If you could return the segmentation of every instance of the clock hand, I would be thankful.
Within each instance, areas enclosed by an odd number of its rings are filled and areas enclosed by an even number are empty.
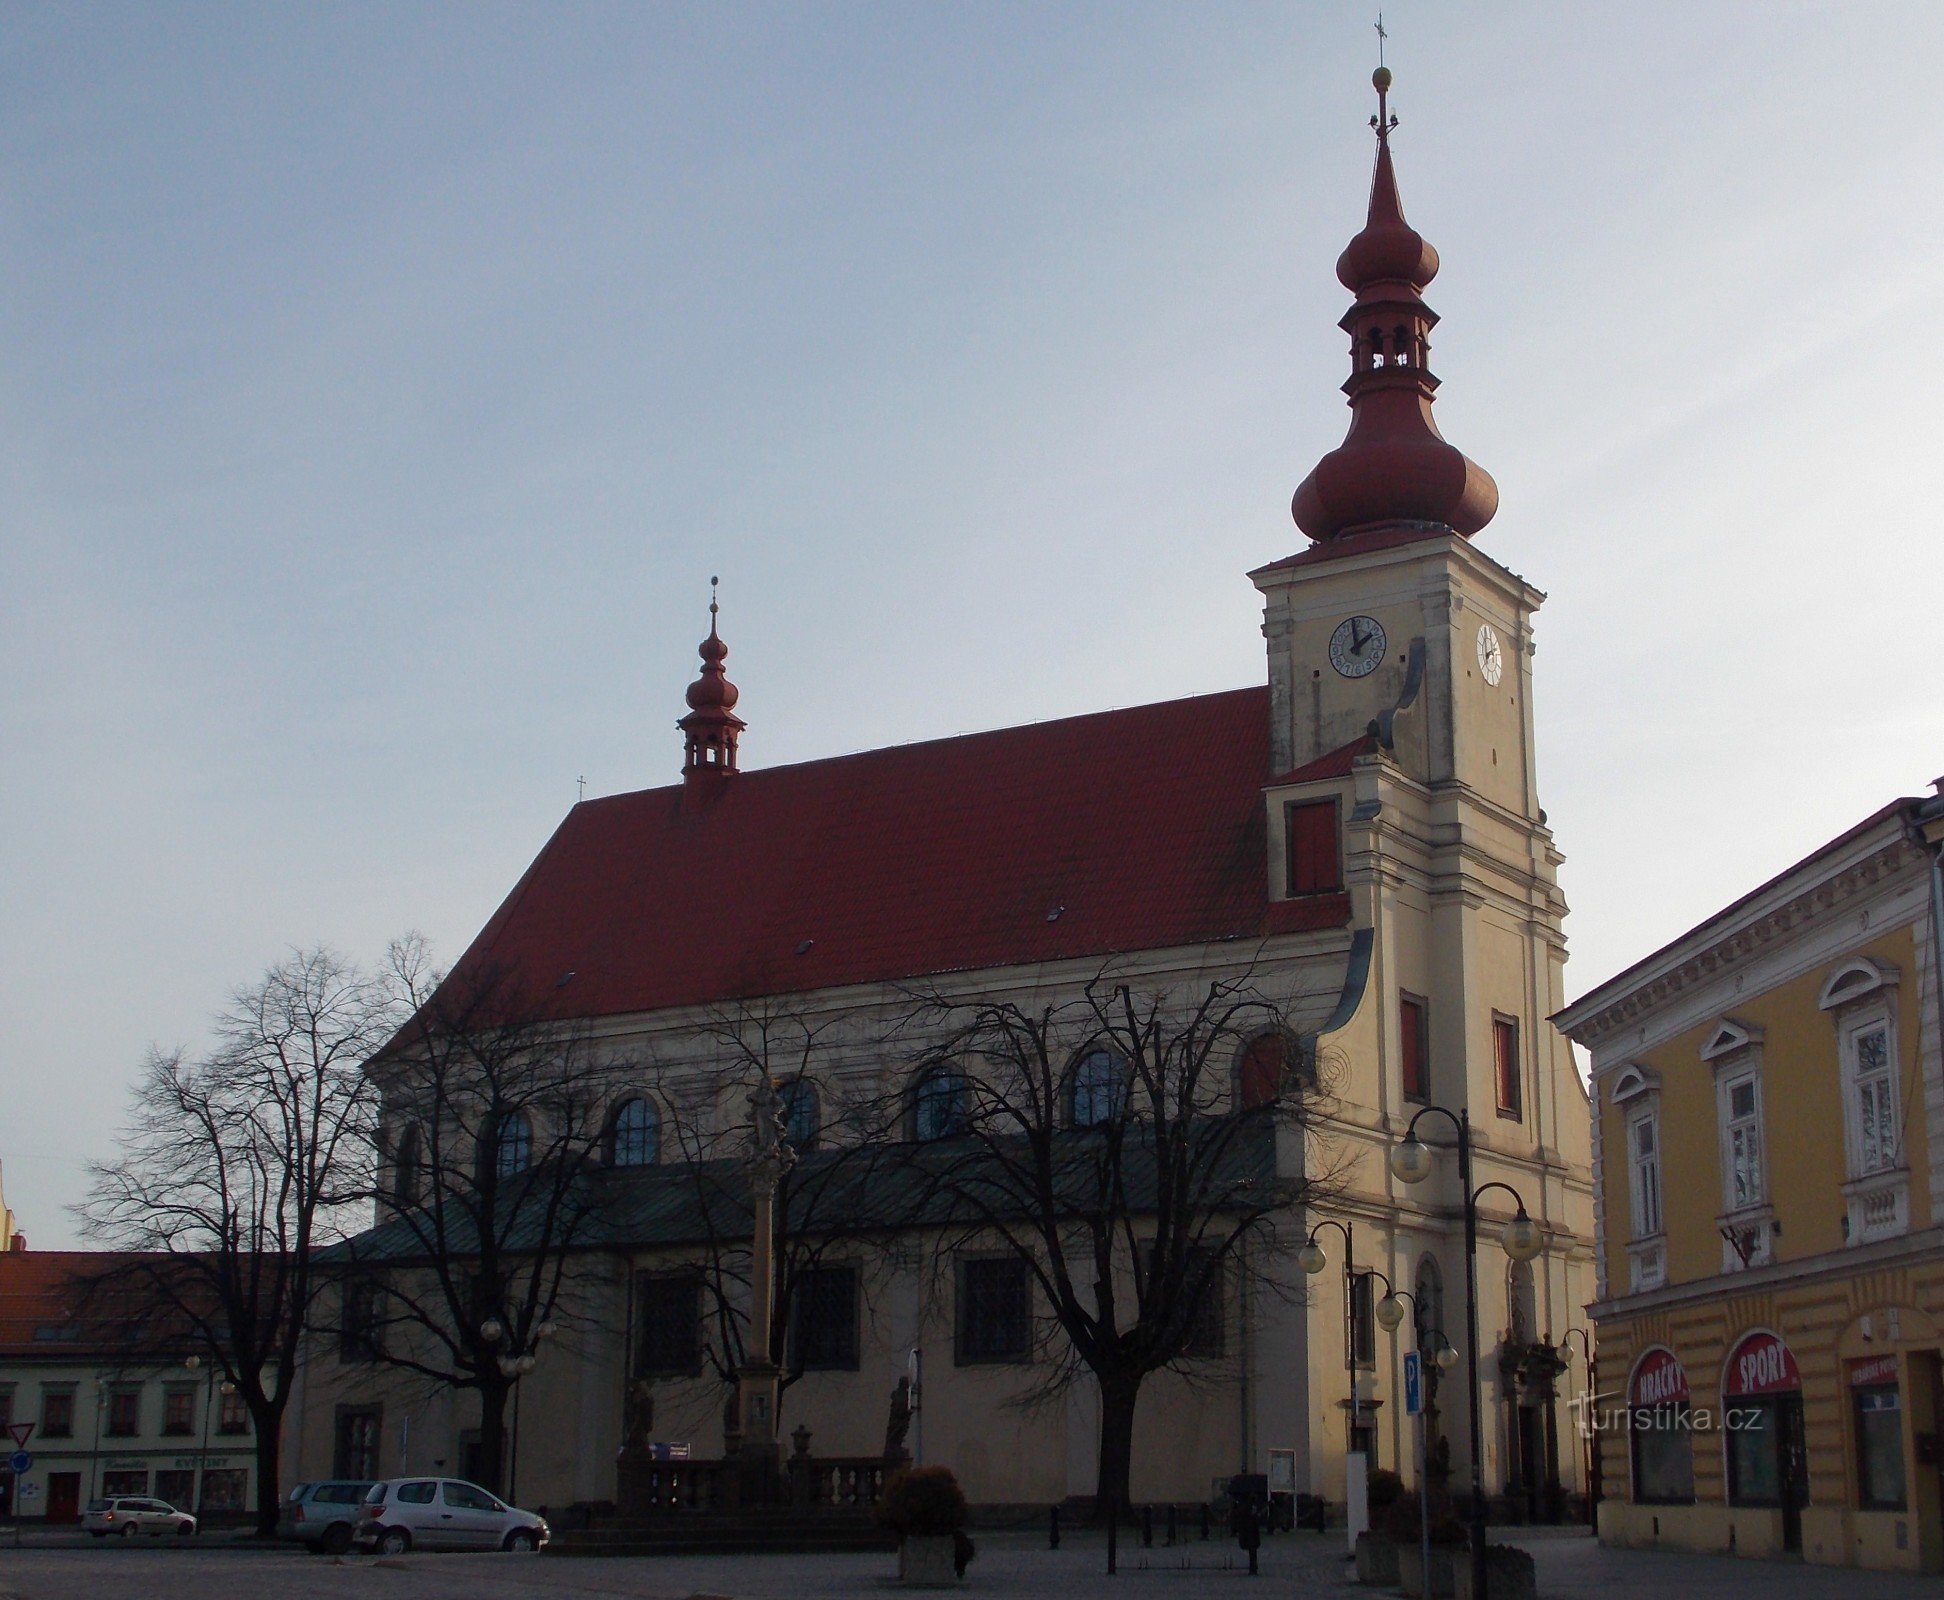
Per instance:
[[[1353,618],[1352,625],[1352,633],[1351,650],[1353,654],[1361,654],[1364,645],[1368,637],[1359,627],[1357,623]]]

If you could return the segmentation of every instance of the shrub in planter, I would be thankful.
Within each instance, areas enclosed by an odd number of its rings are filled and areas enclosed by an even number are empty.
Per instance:
[[[1403,1481],[1396,1471],[1380,1468],[1370,1474],[1367,1483],[1366,1498],[1372,1526],[1377,1527],[1381,1520],[1381,1513],[1402,1497],[1405,1491]]]
[[[1531,1552],[1509,1545],[1492,1545],[1487,1548],[1487,1578],[1491,1600],[1536,1600],[1536,1566]],[[1472,1589],[1470,1563],[1460,1558],[1454,1569],[1456,1600],[1471,1600]]]
[[[1415,1493],[1399,1494],[1385,1510],[1381,1519],[1373,1516],[1373,1522],[1381,1532],[1400,1544],[1415,1546],[1421,1543],[1422,1521],[1419,1496]],[[1469,1542],[1467,1527],[1454,1516],[1448,1504],[1434,1495],[1431,1504],[1430,1535],[1432,1546],[1440,1548],[1463,1547]]]
[[[947,1467],[914,1467],[897,1470],[887,1479],[873,1510],[878,1524],[899,1537],[950,1537],[964,1529],[967,1512],[966,1502],[953,1473]]]

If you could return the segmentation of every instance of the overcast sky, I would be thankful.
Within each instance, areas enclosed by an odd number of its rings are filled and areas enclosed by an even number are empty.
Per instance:
[[[37,1247],[67,1242],[87,1158],[105,1154],[147,1046],[200,1043],[213,1008],[288,947],[324,941],[362,959],[416,927],[449,959],[468,941],[576,797],[670,782],[711,572],[718,572],[750,767],[1263,681],[1257,597],[1244,572],[1301,547],[1288,496],[1347,423],[1335,256],[1360,222],[1371,154],[1371,10],[1348,4],[0,5],[0,1155],[8,1200]],[[1567,861],[1573,992],[1584,990],[1944,765],[1939,639],[1944,253],[1944,11],[1934,4],[1388,4],[1400,179],[1408,216],[1439,248],[1439,423],[1502,487],[1480,547],[1549,592],[1536,660],[1542,794]]]

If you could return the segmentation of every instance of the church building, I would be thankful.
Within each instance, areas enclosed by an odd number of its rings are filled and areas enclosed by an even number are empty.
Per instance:
[[[1135,1501],[1198,1502],[1238,1470],[1340,1503],[1349,1452],[1415,1477],[1401,1359],[1412,1347],[1467,1349],[1464,1202],[1446,1121],[1424,1117],[1432,1174],[1405,1186],[1386,1160],[1420,1107],[1467,1115],[1481,1200],[1476,1277],[1483,1483],[1515,1516],[1548,1517],[1586,1491],[1569,1405],[1586,1372],[1558,1354],[1595,1291],[1588,1104],[1567,1043],[1547,1020],[1564,1006],[1561,860],[1539,801],[1532,641],[1542,593],[1480,545],[1499,503],[1494,480],[1438,433],[1427,290],[1439,255],[1404,219],[1382,70],[1368,216],[1335,265],[1345,290],[1350,428],[1294,491],[1300,550],[1264,526],[1262,680],[1230,691],[777,767],[744,763],[759,748],[761,685],[734,686],[714,614],[686,705],[679,782],[576,804],[454,969],[520,974],[573,1018],[604,1067],[612,1199],[574,1272],[581,1318],[519,1375],[516,1497],[527,1506],[612,1502],[630,1395],[649,1397],[657,1439],[707,1458],[724,1453],[722,1384],[664,1356],[688,1337],[657,1294],[683,1253],[637,1184],[748,1126],[751,1080],[718,1046],[724,1016],[786,1013],[825,1043],[775,1087],[802,1142],[841,1141],[845,1107],[893,1090],[925,1051],[892,1054],[845,1019],[882,1014],[915,985],[1032,1004],[1080,992],[1109,968],[1131,984],[1191,986],[1244,976],[1275,995],[1304,1059],[1321,1064],[1309,1137],[1266,1152],[1280,1173],[1315,1159],[1337,1176],[1328,1196],[1286,1220],[1292,1245],[1313,1237],[1328,1267],[1306,1275],[1290,1252],[1282,1293],[1227,1293],[1202,1372],[1162,1372],[1142,1391],[1131,1462]],[[886,1398],[921,1363],[923,1400],[906,1447],[955,1471],[973,1505],[1043,1505],[1094,1494],[1100,1406],[1085,1382],[1023,1407],[1045,1374],[1007,1319],[1032,1315],[1032,1285],[1010,1299],[993,1273],[937,1272],[918,1227],[874,1293],[846,1281],[783,1398],[778,1432],[807,1427],[815,1456],[867,1459],[885,1446]],[[461,1471],[474,1403],[384,1367],[346,1338],[312,1361],[292,1442],[296,1476]],[[1471,1445],[1461,1364],[1445,1371],[1436,1424],[1457,1464]],[[903,1136],[914,1152],[954,1131],[921,1082]],[[1536,1258],[1511,1260],[1499,1235],[1516,1210],[1508,1188],[1542,1231]],[[409,1104],[386,1103],[386,1159],[421,1148]],[[1242,1106],[1261,1058],[1244,1048],[1224,1069]],[[1371,1313],[1389,1287],[1411,1299],[1396,1331]],[[419,1193],[402,1169],[391,1195],[404,1207]]]

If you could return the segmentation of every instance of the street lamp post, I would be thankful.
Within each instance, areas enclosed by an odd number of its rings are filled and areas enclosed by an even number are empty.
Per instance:
[[[1429,1176],[1432,1165],[1431,1149],[1416,1136],[1417,1124],[1433,1112],[1448,1120],[1455,1131],[1464,1209],[1468,1347],[1466,1351],[1469,1399],[1471,1492],[1469,1522],[1472,1593],[1476,1600],[1486,1600],[1488,1585],[1478,1362],[1479,1345],[1476,1260],[1479,1198],[1495,1188],[1512,1196],[1518,1211],[1502,1230],[1501,1243],[1509,1259],[1528,1262],[1540,1253],[1545,1239],[1539,1225],[1527,1214],[1522,1197],[1509,1185],[1495,1180],[1473,1188],[1473,1154],[1468,1111],[1453,1112],[1441,1106],[1425,1106],[1413,1116],[1401,1141],[1390,1151],[1389,1164],[1394,1177],[1405,1184],[1417,1184]]]
[[[535,1369],[539,1346],[555,1332],[554,1324],[549,1320],[543,1320],[533,1328],[522,1346],[518,1338],[497,1359],[498,1370],[512,1385],[514,1412],[508,1463],[506,1499],[517,1505],[517,1481],[521,1380]],[[480,1336],[489,1345],[496,1345],[508,1335],[505,1326],[496,1318],[489,1317],[480,1326]]]
[[[1345,1283],[1345,1352],[1350,1388],[1346,1427],[1346,1474],[1348,1470],[1348,1456],[1356,1452],[1356,1431],[1359,1420],[1359,1385],[1355,1354],[1354,1284],[1355,1280],[1353,1232],[1350,1224],[1334,1219],[1324,1219],[1311,1228],[1304,1245],[1298,1253],[1297,1260],[1302,1269],[1311,1276],[1319,1275],[1327,1264],[1326,1254],[1317,1242],[1317,1235],[1325,1228],[1335,1228],[1343,1234],[1345,1241],[1344,1279]]]
[[[1595,1408],[1598,1404],[1597,1353],[1588,1330],[1577,1326],[1567,1330],[1556,1350],[1561,1362],[1570,1365],[1573,1353],[1573,1339],[1577,1335],[1587,1368],[1584,1403],[1580,1407],[1584,1478],[1587,1504],[1586,1519],[1589,1527],[1597,1528],[1597,1508],[1601,1498],[1602,1472]]]
[[[1431,1568],[1430,1507],[1427,1467],[1426,1417],[1421,1393],[1419,1406],[1414,1419],[1417,1491],[1420,1507],[1420,1569],[1428,1589]],[[1372,1268],[1369,1274],[1384,1281],[1386,1296],[1377,1304],[1374,1314],[1381,1325],[1393,1335],[1403,1319],[1403,1302],[1410,1302],[1421,1364],[1426,1355],[1420,1303],[1413,1292],[1397,1290],[1388,1275]],[[1429,1330],[1434,1346],[1428,1354],[1441,1370],[1448,1371],[1458,1360],[1457,1352],[1440,1328]],[[1429,1380],[1420,1370],[1420,1384],[1427,1384]]]

